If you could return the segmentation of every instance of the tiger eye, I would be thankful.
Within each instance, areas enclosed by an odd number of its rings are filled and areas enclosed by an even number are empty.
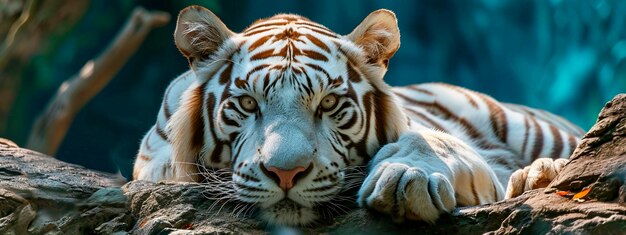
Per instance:
[[[256,111],[258,107],[258,105],[255,99],[249,96],[243,96],[239,98],[239,103],[240,105],[245,111],[252,112]]]
[[[338,98],[336,94],[332,94],[325,96],[322,100],[320,105],[323,111],[329,111],[335,108],[338,103]]]

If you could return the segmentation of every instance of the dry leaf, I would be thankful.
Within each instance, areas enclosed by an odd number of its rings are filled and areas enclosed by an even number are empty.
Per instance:
[[[578,199],[582,199],[584,197],[590,192],[591,188],[592,187],[588,187],[584,189],[580,192],[575,194],[572,199],[574,200]]]
[[[568,196],[570,196],[568,195],[572,193],[569,191],[559,191],[561,190],[555,192],[555,193],[560,196],[563,196],[564,197]]]

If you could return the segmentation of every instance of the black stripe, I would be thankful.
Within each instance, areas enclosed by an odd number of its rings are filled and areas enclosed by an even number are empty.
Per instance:
[[[235,146],[234,150],[235,150],[232,155],[232,163],[234,164],[237,162],[240,152],[243,147],[243,143],[245,142],[245,139],[239,141],[238,145]],[[238,142],[237,139],[239,139],[244,135],[239,135],[233,142],[237,143]]]
[[[347,68],[348,72],[348,77],[351,82],[355,82],[356,83],[361,82],[361,76],[360,74],[355,67],[351,62],[348,62]]]
[[[228,62],[226,66],[227,66],[222,72],[220,75],[219,79],[219,83],[220,85],[224,85],[230,82],[230,80],[232,72],[233,64],[232,62]]]
[[[346,101],[337,109],[335,109],[337,110],[328,116],[334,116],[338,115],[339,112],[343,111],[348,108],[351,104],[350,102]]]
[[[577,142],[576,138],[572,135],[568,135],[568,143],[570,147],[569,154],[571,155],[573,153],[577,146]]]
[[[330,190],[335,188],[338,186],[335,184],[331,185],[329,185],[315,188],[307,189],[303,190],[303,192],[321,192]]]
[[[503,143],[507,143],[508,129],[508,125],[505,111],[494,101],[491,98],[481,94],[479,97],[483,99],[487,106],[489,110],[490,117],[490,121],[492,128],[498,139],[500,139]]]
[[[367,150],[367,143],[369,136],[372,114],[372,109],[373,93],[369,92],[363,96],[363,100],[364,114],[364,118],[360,119],[363,121],[361,130],[366,130],[362,138],[349,147],[354,147],[357,153],[360,157],[367,158],[364,160],[369,161],[370,156]]]
[[[557,159],[561,156],[563,148],[563,141],[560,132],[555,126],[551,125],[550,126],[550,130],[553,137],[553,146],[551,156],[552,159]]]
[[[148,150],[150,153],[152,150],[152,146],[151,148],[149,141],[150,143],[150,138],[151,136],[154,131],[154,129],[151,129],[147,135],[145,142],[146,150]]]
[[[325,69],[319,66],[314,64],[306,63],[305,65],[317,71],[321,72],[325,75],[328,80],[332,80],[331,76],[328,73]]]
[[[259,179],[247,174],[239,172],[235,172],[235,175],[237,175],[246,180],[247,180],[255,182],[260,182],[260,179]]]
[[[204,121],[202,117],[201,111],[197,113],[199,116],[192,119],[194,123],[191,123],[194,128],[191,129],[196,131],[192,133],[192,146],[197,147],[199,150],[204,144]],[[198,87],[195,91],[195,98],[199,102],[193,102],[199,105],[197,110],[201,110],[203,100],[204,100],[204,93],[206,88],[207,82],[205,82]]]
[[[251,52],[258,47],[266,43],[270,38],[274,36],[275,35],[268,35],[260,38],[255,41],[248,47],[248,51]],[[254,32],[250,32],[248,33],[252,33]],[[248,34],[247,32],[246,34]]]
[[[331,52],[329,47],[323,42],[312,35],[308,34],[304,34],[306,38],[308,38],[310,42],[314,44],[323,50],[329,53]]]
[[[420,101],[416,100],[404,95],[397,93],[396,95],[403,99],[407,102],[419,107],[422,107],[430,113],[434,115],[440,116],[445,119],[455,122],[462,126],[466,134],[476,141],[479,146],[484,149],[492,149],[502,147],[497,145],[497,143],[490,142],[488,139],[485,139],[481,132],[472,125],[469,121],[464,118],[456,116],[453,112],[448,109],[437,102],[428,102]]]
[[[387,115],[389,110],[387,108],[393,101],[389,100],[392,98],[390,96],[377,89],[374,93],[374,110],[376,121],[375,119],[376,125],[376,134],[379,144],[383,145],[388,143],[388,138],[387,133],[393,131],[391,128],[387,130],[385,127],[387,122]]]
[[[211,162],[216,163],[221,163],[221,155],[223,150],[223,146],[225,143],[221,141],[217,138],[217,134],[215,132],[216,127],[214,121],[214,111],[216,104],[216,96],[212,93],[208,93],[207,102],[206,100],[207,117],[209,124],[209,128],[211,136],[214,142],[214,147],[210,155]]]
[[[239,183],[235,183],[238,188],[250,191],[257,192],[268,192],[268,190],[261,188],[254,187],[245,185]]]
[[[533,149],[531,153],[531,162],[537,159],[541,153],[543,146],[543,133],[540,126],[539,125],[535,119],[536,118],[529,118],[532,122],[535,129],[535,137],[533,147]]]
[[[405,110],[417,116],[418,116],[419,119],[424,121],[431,125],[430,126],[428,126],[429,128],[434,129],[440,130],[445,132],[448,133],[448,131],[442,126],[435,121],[431,119],[425,115],[415,110],[409,109],[411,108],[406,108]]]
[[[414,85],[410,86],[408,86],[405,88],[421,93],[431,96],[435,95],[434,94],[434,93],[426,89],[419,87],[419,85]]]
[[[162,105],[164,114],[166,121],[170,121],[169,120],[171,117],[171,112],[169,108],[168,99],[170,90],[173,85],[171,86],[169,86],[166,91],[164,96],[163,103]]]
[[[224,111],[227,109],[223,109],[222,114],[222,119],[225,124],[228,125],[236,127],[241,127],[241,126],[238,122],[234,120],[229,118]]]
[[[302,26],[302,28],[305,28],[317,33],[333,38],[338,38],[338,37],[335,32],[326,31],[326,32],[318,28],[315,28],[307,26]]]
[[[274,21],[270,22],[263,22],[258,24],[254,24],[252,25],[248,28],[243,31],[244,33],[248,33],[252,31],[253,30],[258,29],[262,27],[279,26],[283,26],[289,23],[289,21],[283,21],[275,22],[277,21]],[[277,27],[271,27],[274,28],[279,28]]]
[[[529,132],[530,132],[530,128],[527,116],[524,116],[524,137],[522,146],[521,155],[524,158],[526,158],[526,146],[528,142]]]
[[[480,205],[480,201],[476,188],[475,183],[475,179],[473,174],[471,170],[469,172],[471,180],[471,185],[470,185],[472,189],[472,193],[474,197],[474,205]]]
[[[344,130],[348,129],[352,127],[356,124],[356,122],[357,118],[356,111],[349,120],[344,124],[338,127],[340,129]]]
[[[159,136],[164,140],[169,142],[167,133],[157,124],[156,127],[156,131]]]
[[[345,165],[348,166],[350,165],[348,160],[347,156],[336,147],[335,146],[335,145],[331,143],[331,146],[334,151],[339,155],[340,155]]]

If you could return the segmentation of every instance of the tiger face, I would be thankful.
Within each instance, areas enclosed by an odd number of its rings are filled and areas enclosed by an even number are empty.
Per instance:
[[[193,6],[185,9],[179,14],[175,36],[176,45],[188,59],[196,78],[195,83],[183,95],[180,109],[173,116],[168,126],[171,134],[174,174],[180,178],[193,176],[193,180],[201,180],[193,175],[198,170],[191,164],[176,164],[197,162],[210,168],[230,168],[233,174],[232,183],[238,200],[255,205],[259,208],[261,218],[271,223],[295,225],[309,224],[320,218],[319,207],[339,199],[339,193],[357,185],[346,185],[346,168],[367,164],[370,156],[382,145],[397,138],[407,120],[393,100],[388,87],[382,80],[389,60],[399,47],[399,34],[394,13],[386,10],[373,11],[350,35],[342,36],[301,16],[284,14],[257,21],[240,33],[233,33],[212,13],[203,7]]]

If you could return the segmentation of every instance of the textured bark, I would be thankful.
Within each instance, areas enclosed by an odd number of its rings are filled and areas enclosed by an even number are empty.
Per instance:
[[[418,222],[395,224],[384,216],[362,209],[355,209],[328,222],[308,228],[291,228],[267,225],[255,219],[238,216],[249,212],[236,205],[216,203],[213,199],[215,188],[210,185],[186,183],[176,184],[153,183],[140,181],[130,182],[119,188],[112,175],[94,172],[81,167],[61,162],[38,153],[16,147],[9,141],[0,139],[0,234],[29,232],[36,234],[61,232],[66,233],[93,233],[108,234],[116,232],[139,234],[173,233],[188,234],[292,233],[296,231],[308,233],[357,234],[485,234],[545,234],[549,233],[602,234],[626,234],[625,176],[626,172],[626,95],[620,95],[606,105],[599,117],[598,122],[587,134],[562,172],[547,188],[527,192],[516,198],[487,205],[459,208],[449,215],[445,215],[434,225]],[[562,191],[577,193],[590,186],[590,192],[576,200]]]
[[[149,12],[139,6],[133,12],[123,28],[109,47],[97,58],[86,63],[79,73],[62,84],[42,115],[37,118],[29,136],[27,147],[53,157],[65,136],[75,116],[85,104],[101,91],[139,47],[153,28],[165,25],[170,19],[169,13],[158,11]]]

